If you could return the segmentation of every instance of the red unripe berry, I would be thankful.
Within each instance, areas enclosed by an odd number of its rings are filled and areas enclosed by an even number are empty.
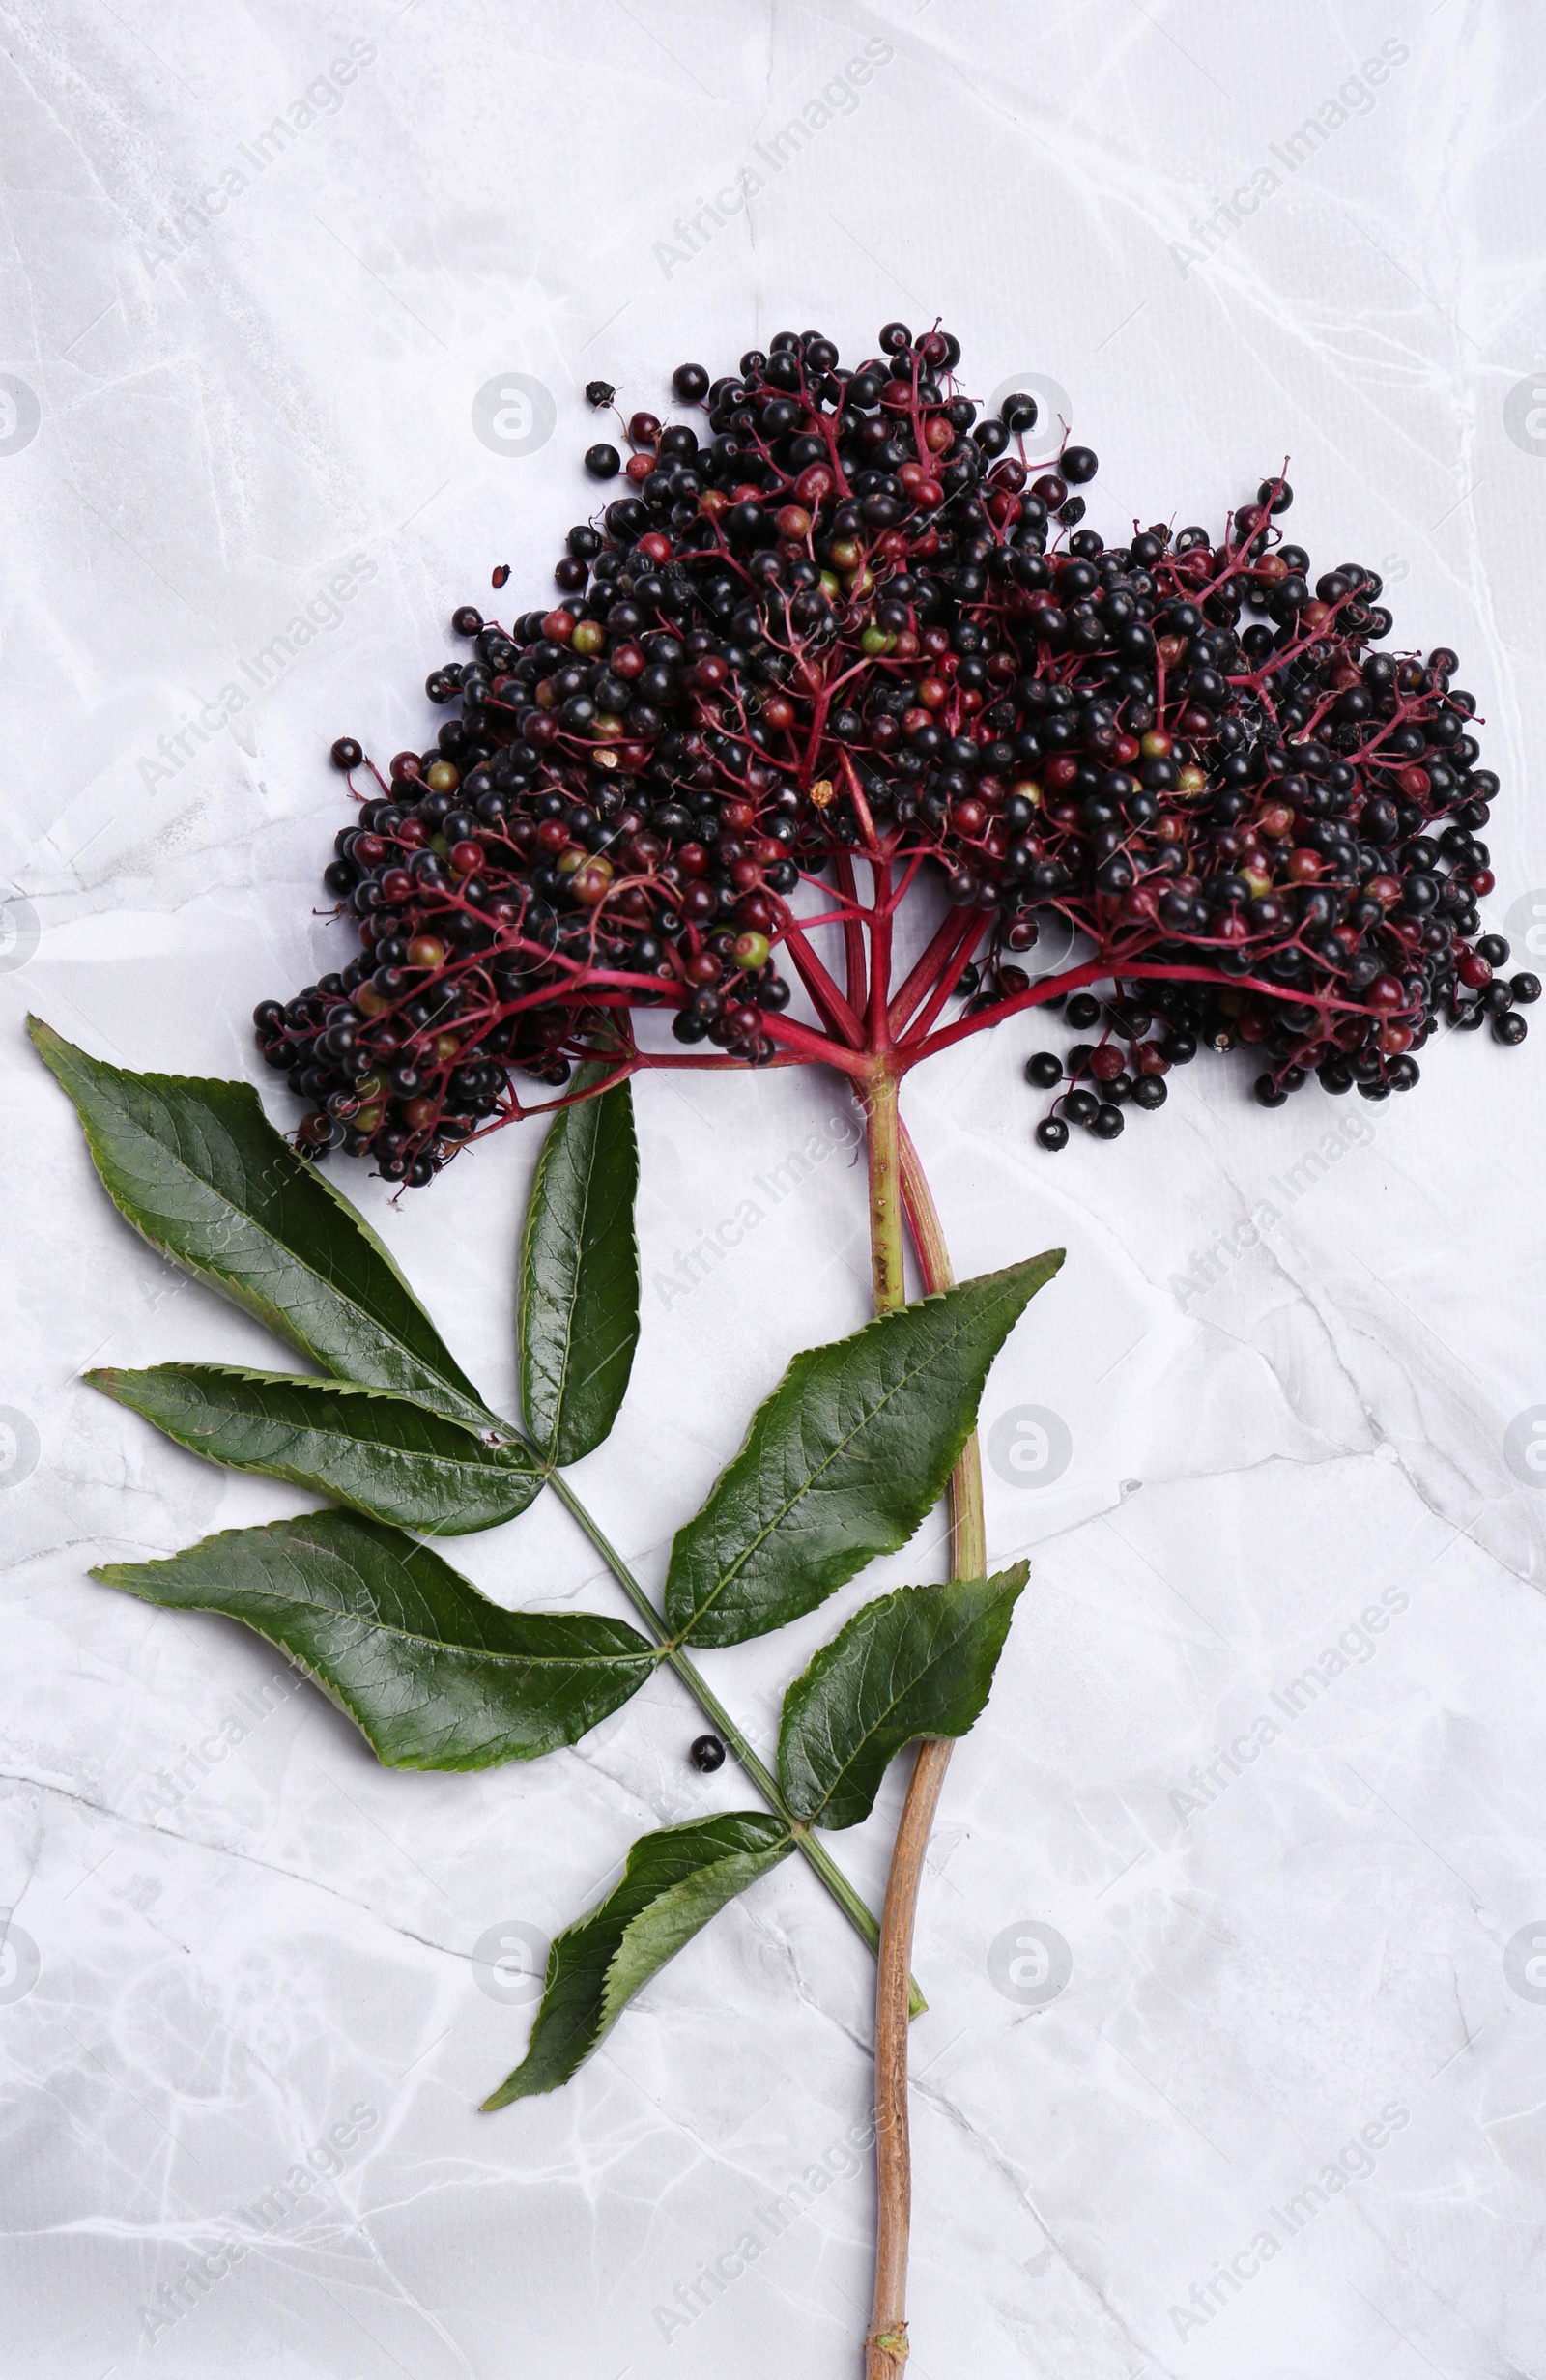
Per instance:
[[[627,433],[631,442],[640,446],[651,444],[659,437],[661,426],[659,419],[647,411],[640,410],[631,416],[627,425]]]
[[[389,764],[388,774],[392,778],[417,779],[421,775],[422,765],[418,753],[411,751],[403,751],[394,756]]]
[[[1089,1071],[1099,1081],[1112,1082],[1124,1070],[1125,1062],[1123,1052],[1114,1046],[1108,1045],[1095,1049],[1089,1061]]]
[[[968,838],[980,836],[988,823],[988,813],[985,803],[973,796],[966,796],[953,803],[950,813],[951,822],[957,831]]]
[[[396,904],[407,901],[411,898],[413,890],[413,878],[406,869],[394,868],[386,871],[381,880],[380,890],[382,899],[389,904]]]
[[[566,645],[572,637],[576,622],[573,615],[563,609],[557,609],[544,616],[541,624],[542,636],[550,642]]]
[[[921,510],[930,511],[936,509],[944,501],[944,491],[939,481],[930,477],[920,482],[914,492],[914,502]]]
[[[436,1123],[438,1114],[438,1104],[432,1097],[426,1095],[414,1098],[408,1103],[404,1110],[404,1120],[415,1133],[426,1131]]]
[[[813,510],[834,490],[835,482],[832,472],[825,465],[814,464],[804,470],[794,483],[794,494],[800,506]]]
[[[730,674],[729,667],[720,655],[703,653],[694,664],[691,674],[691,684],[702,691],[715,691],[728,682]]]
[[[626,477],[635,484],[642,484],[655,470],[655,457],[648,453],[636,453],[630,457],[624,468]]]
[[[780,509],[776,517],[776,523],[781,535],[792,542],[803,542],[809,536],[812,526],[812,514],[799,504],[787,504]]]
[[[463,875],[472,875],[482,863],[484,855],[481,846],[478,843],[469,840],[459,842],[452,846],[448,854],[451,867],[458,874]]]
[[[607,666],[613,674],[627,682],[640,675],[646,665],[644,653],[637,645],[627,643],[620,645],[608,655]]]
[[[793,704],[785,696],[776,695],[762,702],[760,716],[765,724],[776,731],[784,731],[793,725],[796,714]]]
[[[1396,776],[1396,786],[1405,799],[1415,802],[1424,800],[1431,790],[1431,782],[1427,771],[1419,765],[1413,764],[1401,767]]]
[[[1488,961],[1474,951],[1467,951],[1458,963],[1456,971],[1459,979],[1468,989],[1482,989],[1492,981],[1493,971]]]
[[[751,892],[737,902],[734,913],[738,924],[746,929],[767,933],[774,923],[774,908],[764,893]]]
[[[1495,890],[1496,884],[1495,873],[1490,869],[1482,869],[1472,872],[1469,880],[1477,897],[1485,898]]]
[[[1365,995],[1367,1005],[1377,1012],[1390,1012],[1402,1009],[1406,1004],[1406,993],[1399,980],[1389,973],[1383,973],[1374,979]]]
[[[660,566],[670,560],[673,549],[670,538],[658,531],[648,531],[638,540],[638,551],[651,562]]]
[[[676,863],[684,875],[693,878],[701,877],[707,873],[709,861],[706,847],[697,842],[689,842],[679,846],[676,855]]]
[[[1302,848],[1291,851],[1285,865],[1285,874],[1290,883],[1306,883],[1314,881],[1322,874],[1325,864],[1321,855],[1314,850]]]
[[[733,799],[725,804],[721,814],[722,824],[733,834],[743,834],[755,824],[755,811],[751,803],[738,799]]]

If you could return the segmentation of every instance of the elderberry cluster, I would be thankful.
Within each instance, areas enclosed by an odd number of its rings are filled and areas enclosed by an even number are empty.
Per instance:
[[[1161,1104],[1166,1072],[1203,1047],[1260,1048],[1259,1099],[1275,1105],[1309,1077],[1379,1098],[1417,1080],[1414,1055],[1445,1018],[1521,1039],[1533,978],[1496,979],[1507,946],[1476,937],[1493,873],[1480,836],[1496,795],[1450,651],[1392,658],[1378,576],[1350,562],[1319,576],[1275,526],[1292,491],[1273,477],[1218,536],[1157,525],[1111,548],[1081,523],[1096,455],[1075,444],[1034,479],[1016,447],[1037,408],[1020,395],[987,419],[957,385],[958,342],[891,323],[856,370],[819,333],[783,333],[722,379],[684,363],[673,387],[699,426],[634,412],[617,446],[592,446],[587,469],[631,489],[568,533],[553,604],[501,626],[465,606],[451,623],[472,653],[433,670],[425,693],[453,711],[427,751],[399,753],[338,840],[327,889],[355,921],[361,950],[340,973],[254,1014],[263,1054],[311,1104],[300,1146],[373,1155],[386,1178],[421,1185],[468,1139],[522,1111],[518,1076],[560,1087],[579,1059],[629,1063],[639,1010],[668,1010],[675,1041],[759,1065],[798,1045],[780,961],[798,883],[850,874],[855,855],[936,881],[960,920],[929,1018],[959,994],[982,1025],[1044,996],[1021,962],[1052,924],[1085,958],[1067,1021],[1101,1038],[1032,1061],[1031,1079],[1062,1090],[1037,1136],[1060,1148],[1073,1121],[1114,1138],[1126,1104]],[[352,772],[364,756],[343,737],[332,759]]]

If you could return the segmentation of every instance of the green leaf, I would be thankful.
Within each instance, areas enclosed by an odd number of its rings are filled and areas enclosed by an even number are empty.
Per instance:
[[[816,1656],[786,1694],[779,1744],[779,1775],[786,1800],[797,1819],[831,1828],[852,1826],[869,1817],[888,1763],[906,1743],[921,1737],[955,1737],[967,1734],[985,1706],[1016,1601],[1029,1573],[1023,1561],[991,1579],[904,1588],[863,1608]]]
[[[28,1020],[33,1041],[79,1111],[94,1161],[113,1202],[144,1237],[264,1322],[331,1375],[400,1392],[475,1429],[491,1443],[514,1435],[489,1415],[383,1244],[315,1165],[300,1159],[266,1118],[255,1090],[243,1083],[131,1073],[92,1058],[35,1018]]]
[[[550,1950],[544,1993],[524,2060],[482,2106],[490,2112],[520,2098],[553,2090],[565,2082],[615,2023],[629,1999],[728,1902],[790,1853],[795,1839],[784,1820],[744,1812],[695,1821],[650,1834],[633,1845],[621,1881],[598,1907],[557,1937]]]
[[[380,1759],[390,1767],[470,1769],[534,1757],[574,1741],[631,1698],[662,1656],[632,1629],[619,1621],[584,1615],[510,1613],[490,1601],[433,1551],[387,1526],[326,1510],[270,1526],[216,1534],[164,1562],[99,1566],[92,1576],[164,1608],[216,1611],[246,1623],[301,1665],[360,1728]]]
[[[666,1586],[666,1614],[673,1638],[698,1646],[727,1646],[759,1635],[814,1608],[871,1560],[904,1545],[944,1491],[952,1468],[971,1430],[988,1368],[1030,1297],[1058,1271],[1064,1252],[1057,1249],[1001,1272],[971,1280],[877,1319],[845,1340],[795,1356],[779,1387],[755,1415],[746,1442],[700,1513],[674,1539]]]
[[[546,1138],[535,1175],[523,1234],[519,1320],[523,1401],[528,1429],[550,1462],[567,1466],[594,1449],[608,1436],[625,1392],[640,1332],[640,1266],[634,1220],[639,1166],[629,1084],[625,1080],[605,1094],[560,1110]],[[604,1078],[605,1066],[584,1069],[576,1083]]]
[[[170,1363],[144,1370],[100,1369],[86,1374],[87,1383],[137,1412],[186,1448],[227,1466],[284,1478],[378,1519],[428,1534],[455,1535],[494,1527],[525,1509],[542,1486],[545,1475],[525,1447],[488,1448],[473,1433],[409,1399],[372,1389],[217,1365]]]

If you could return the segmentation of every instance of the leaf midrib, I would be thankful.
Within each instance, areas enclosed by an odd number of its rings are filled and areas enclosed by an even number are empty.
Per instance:
[[[641,1642],[641,1649],[575,1654],[522,1654],[459,1644],[447,1638],[435,1638],[386,1620],[349,1612],[290,1592],[278,1598],[292,1611],[325,1617],[341,1623],[352,1621],[395,1640],[438,1651],[534,1668],[557,1667],[575,1670],[587,1665],[653,1662],[666,1657],[666,1648],[652,1648]],[[189,1608],[145,1594],[141,1599],[157,1602],[163,1609]],[[243,1591],[252,1599],[259,1599],[262,1591],[253,1588]],[[204,1604],[190,1608],[224,1610],[226,1606]],[[560,1618],[564,1615],[545,1613],[528,1617]],[[524,1615],[503,1612],[502,1617],[517,1619]],[[310,1551],[328,1553],[330,1549],[313,1546]],[[108,1577],[103,1583],[119,1583]]]
[[[585,1177],[579,1224],[575,1237],[575,1262],[573,1294],[567,1299],[562,1320],[562,1363],[557,1376],[553,1424],[542,1450],[549,1465],[555,1460],[563,1420],[564,1388],[568,1374],[580,1277],[585,1259],[586,1232],[596,1170],[593,1145]],[[542,1188],[540,1176],[553,1145],[552,1133],[544,1145],[539,1165],[538,1191]],[[546,1305],[553,1305],[541,1289],[534,1265],[530,1276]],[[599,1135],[601,1100],[595,1102],[599,1113],[592,1133]],[[533,1221],[539,1210],[534,1198],[530,1212]]]
[[[470,1428],[465,1431],[473,1453],[467,1457],[442,1453],[430,1448],[386,1446],[378,1439],[354,1435],[321,1422],[289,1420],[273,1415],[244,1411],[234,1403],[224,1407],[212,1401],[199,1409],[216,1418],[281,1429],[325,1440],[348,1448],[362,1448],[391,1463],[410,1462],[432,1466],[439,1472],[472,1471],[489,1481],[527,1479],[547,1470],[541,1461],[530,1466],[492,1459],[492,1453]],[[345,1398],[405,1405],[451,1427],[466,1427],[392,1390],[323,1376],[289,1375],[245,1371],[231,1366],[166,1366],[180,1373],[192,1368],[279,1389],[316,1389]],[[528,1452],[524,1440],[514,1439],[510,1450]],[[157,1418],[157,1423],[174,1437],[178,1433]],[[238,1468],[232,1457],[217,1458]],[[128,1397],[119,1400],[142,1410]],[[186,1425],[191,1429],[191,1411]]]
[[[779,1526],[801,1498],[810,1493],[826,1469],[843,1453],[861,1430],[869,1425],[908,1383],[950,1349],[973,1323],[994,1309],[984,1309],[976,1315],[963,1315],[961,1322],[946,1340],[937,1343],[926,1362],[920,1362],[902,1375],[842,1439],[836,1442],[821,1464],[810,1472],[801,1485],[747,1544],[730,1566],[722,1572],[710,1595],[695,1608],[686,1625],[692,1628],[709,1612],[764,1541]]]

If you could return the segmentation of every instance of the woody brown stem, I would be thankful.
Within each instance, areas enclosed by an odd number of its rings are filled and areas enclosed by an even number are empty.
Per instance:
[[[953,1744],[933,1738],[920,1745],[894,1846],[882,1922],[876,1987],[875,2113],[878,2215],[874,2291],[866,2353],[866,2380],[900,2380],[908,2355],[905,2310],[911,2202],[908,2089],[908,1984],[914,1928],[925,1856]],[[889,1111],[868,1109],[872,1236],[877,1312],[903,1303],[901,1264],[901,1212],[905,1211],[927,1292],[947,1288],[955,1281],[936,1209],[909,1135],[896,1111],[896,1084],[888,1078]],[[987,1566],[980,1456],[975,1433],[964,1448],[950,1481],[952,1576],[983,1577]]]

